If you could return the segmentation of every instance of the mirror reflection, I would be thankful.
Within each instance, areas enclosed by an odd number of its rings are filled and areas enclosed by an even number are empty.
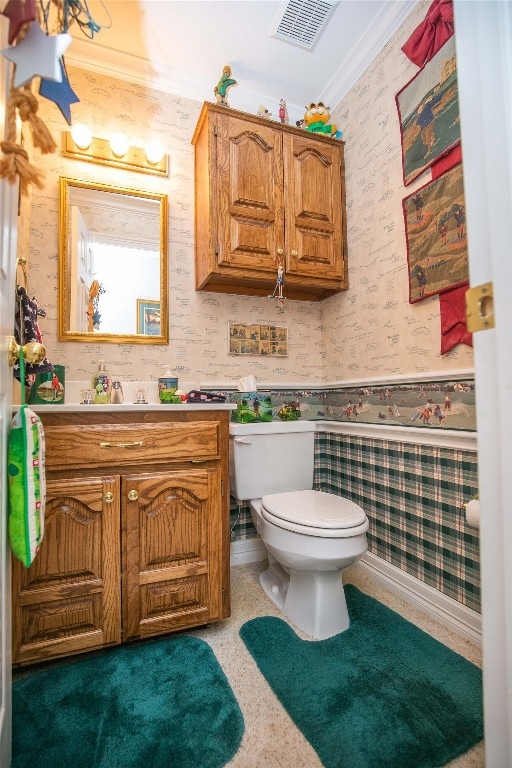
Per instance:
[[[59,244],[59,340],[105,341],[136,343],[168,343],[167,270],[167,195],[60,178]]]

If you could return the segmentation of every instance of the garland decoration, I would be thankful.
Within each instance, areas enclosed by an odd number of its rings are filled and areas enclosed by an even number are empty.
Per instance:
[[[19,179],[21,195],[27,195],[31,183],[41,189],[44,185],[44,175],[34,165],[30,163],[28,153],[16,140],[16,112],[17,104],[21,104],[25,121],[36,120],[36,134],[45,146],[50,146],[50,141],[42,139],[42,134],[38,130],[41,120],[31,113],[30,99],[26,98],[22,105],[20,100],[23,96],[20,89],[11,88],[10,95],[7,105],[6,123],[7,127],[5,141],[0,142],[0,148],[4,156],[0,161],[0,177],[6,179],[9,183],[13,184]],[[51,142],[53,142],[51,136],[43,124]],[[28,87],[24,85],[23,92]],[[54,151],[52,148],[46,151]]]

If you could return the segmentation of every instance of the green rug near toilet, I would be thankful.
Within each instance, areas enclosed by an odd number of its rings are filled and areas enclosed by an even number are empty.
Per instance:
[[[326,768],[431,768],[444,765],[456,756],[463,753],[483,738],[482,677],[480,669],[374,599],[347,584],[345,591],[351,624],[347,631],[323,641],[303,640],[281,619],[270,617],[253,619],[242,626],[240,634],[263,675],[297,726],[315,749]]]
[[[154,768],[221,768],[238,750],[244,729],[243,716],[226,677],[209,645],[199,638],[173,636],[105,650],[83,659],[77,658],[64,665],[38,671],[13,683],[13,768]]]

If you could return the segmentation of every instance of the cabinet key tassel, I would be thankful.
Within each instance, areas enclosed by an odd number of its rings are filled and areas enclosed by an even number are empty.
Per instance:
[[[281,263],[279,263],[277,273],[277,278],[276,285],[272,294],[267,298],[276,299],[279,308],[284,309],[284,300],[287,298],[283,296],[284,276],[284,270]]]

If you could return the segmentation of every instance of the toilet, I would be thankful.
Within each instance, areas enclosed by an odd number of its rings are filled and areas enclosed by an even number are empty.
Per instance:
[[[249,424],[230,423],[230,466],[231,494],[239,501],[249,501],[253,522],[267,549],[269,566],[260,576],[260,582],[267,595],[296,627],[314,639],[325,639],[348,629],[349,620],[341,574],[343,569],[357,561],[367,550],[368,519],[360,506],[345,498],[329,493],[312,490],[313,483],[315,423],[305,421],[289,421]]]

